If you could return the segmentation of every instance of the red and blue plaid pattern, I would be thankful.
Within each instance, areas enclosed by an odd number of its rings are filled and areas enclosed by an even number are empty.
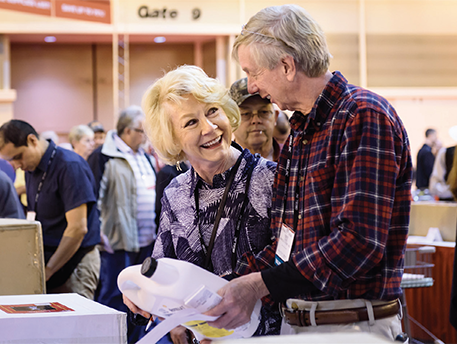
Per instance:
[[[300,194],[298,219],[292,256],[293,261],[301,273],[321,291],[289,296],[300,297],[306,300],[351,299],[359,298],[389,300],[397,298],[401,292],[400,283],[402,277],[410,211],[412,164],[409,143],[405,128],[392,106],[383,98],[369,91],[349,84],[339,72],[335,72],[333,77],[322,92],[308,116],[297,112],[291,117],[291,126],[294,132],[289,187],[285,190],[288,141],[281,154],[275,179],[271,228],[278,237],[283,218],[286,224],[293,228],[294,218],[294,194],[297,186]],[[241,274],[273,267],[276,242],[254,257],[248,254],[246,263],[239,264],[237,272]]]

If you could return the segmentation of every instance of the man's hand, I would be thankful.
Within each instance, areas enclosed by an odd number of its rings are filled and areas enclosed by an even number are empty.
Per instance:
[[[220,316],[217,320],[207,323],[211,326],[218,328],[233,329],[245,324],[250,321],[253,310],[257,300],[269,294],[269,292],[261,276],[260,272],[252,273],[251,274],[234,279],[217,292],[223,297],[222,301],[216,306],[204,314],[212,316]]]

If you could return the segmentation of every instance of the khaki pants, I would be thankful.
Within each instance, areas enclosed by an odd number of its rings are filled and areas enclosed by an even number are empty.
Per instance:
[[[402,333],[401,315],[395,315],[393,316],[376,320],[357,322],[358,323],[325,325],[311,326],[306,326],[302,327],[289,325],[283,320],[281,330],[281,335],[291,335],[303,333],[319,333],[342,332],[366,332],[380,335],[394,341],[397,335]],[[365,307],[367,301],[374,305],[382,304],[382,301],[372,301],[359,299],[356,300],[319,301],[317,310],[332,310],[358,308]],[[297,299],[288,299],[285,304],[292,309],[291,305],[294,303],[301,310],[310,310],[314,302],[305,301]]]
[[[46,291],[49,293],[77,293],[89,299],[93,300],[98,283],[100,274],[100,254],[97,247],[93,247],[95,248],[86,254],[77,266],[69,278],[62,286]]]

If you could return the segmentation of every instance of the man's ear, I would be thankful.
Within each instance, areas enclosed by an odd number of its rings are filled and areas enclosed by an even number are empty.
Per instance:
[[[280,111],[276,109],[275,110],[275,126],[276,124],[276,123],[278,119]]]
[[[37,145],[39,141],[39,139],[33,134],[29,134],[27,137],[27,146],[31,146],[33,147],[37,146]]]
[[[282,68],[284,73],[288,80],[292,81],[295,77],[297,71],[296,68],[295,62],[292,56],[288,55],[281,59]]]

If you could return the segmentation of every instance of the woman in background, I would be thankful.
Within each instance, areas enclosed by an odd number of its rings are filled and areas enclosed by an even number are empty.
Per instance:
[[[94,138],[94,133],[92,129],[86,125],[78,125],[73,127],[70,131],[69,136],[69,141],[74,151],[81,156],[86,160],[91,153],[94,149],[95,145]]]

